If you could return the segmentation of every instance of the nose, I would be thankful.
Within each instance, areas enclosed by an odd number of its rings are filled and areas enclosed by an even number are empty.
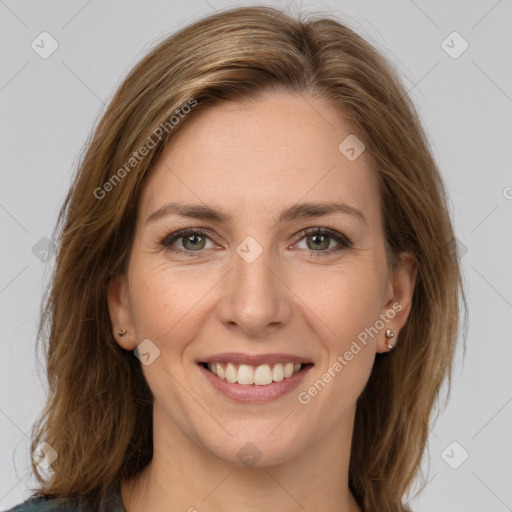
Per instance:
[[[222,323],[232,329],[237,328],[252,337],[261,338],[267,337],[273,332],[287,323],[290,316],[290,291],[285,284],[283,269],[276,257],[269,249],[265,248],[253,262],[241,252],[233,255],[233,266],[226,279],[218,308],[218,313]]]

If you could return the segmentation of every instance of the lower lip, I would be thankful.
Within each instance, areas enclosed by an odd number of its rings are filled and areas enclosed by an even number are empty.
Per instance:
[[[267,385],[243,385],[236,383],[229,383],[226,379],[221,379],[215,375],[209,370],[198,364],[200,369],[212,385],[226,396],[238,402],[247,403],[259,403],[271,401],[279,398],[290,392],[299,386],[313,365],[309,365],[293,375],[278,382],[273,382]]]

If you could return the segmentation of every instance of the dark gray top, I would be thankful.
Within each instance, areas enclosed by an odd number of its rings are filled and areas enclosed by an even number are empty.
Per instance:
[[[56,503],[50,499],[40,498],[30,498],[24,502],[5,512],[103,512],[101,511],[93,510],[85,510],[60,503]],[[105,512],[126,512],[120,494],[119,488],[109,496],[108,502],[103,510]]]

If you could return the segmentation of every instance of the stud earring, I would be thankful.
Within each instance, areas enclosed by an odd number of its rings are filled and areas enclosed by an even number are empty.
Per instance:
[[[118,335],[121,337],[125,335],[126,333],[126,331],[124,330],[118,330]]]
[[[385,334],[386,338],[390,338],[394,337],[394,333],[391,329],[387,329]],[[394,348],[394,346],[389,343],[387,343],[387,345],[390,350]]]

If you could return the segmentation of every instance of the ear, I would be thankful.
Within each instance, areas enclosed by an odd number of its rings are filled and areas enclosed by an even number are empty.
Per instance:
[[[387,320],[385,327],[379,335],[377,346],[377,353],[389,352],[388,342],[392,345],[399,343],[398,334],[405,324],[409,315],[412,305],[413,294],[417,275],[417,269],[416,260],[412,254],[408,252],[402,252],[398,261],[391,280],[388,284],[388,293],[382,313]],[[391,329],[394,333],[393,338],[387,338],[385,334],[387,329]]]
[[[121,347],[127,350],[134,350],[136,347],[133,317],[129,297],[129,292],[127,280],[124,275],[118,275],[108,285],[107,297],[109,312],[112,324],[114,338]],[[124,335],[120,336],[118,331],[127,331]]]

